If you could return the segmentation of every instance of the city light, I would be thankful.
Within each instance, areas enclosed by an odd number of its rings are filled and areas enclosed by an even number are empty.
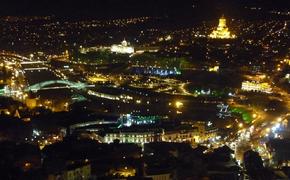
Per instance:
[[[241,83],[243,84],[242,85],[241,89],[245,91],[261,92],[266,93],[272,93],[272,89],[269,83],[262,83],[256,82],[245,81]]]
[[[4,2],[6,16],[1,17],[0,43],[2,48],[0,52],[0,139],[1,177],[11,179],[105,179],[195,179],[199,177],[206,179],[289,179],[289,175],[283,171],[289,166],[290,142],[289,138],[290,98],[289,90],[290,78],[289,70],[290,66],[289,21],[290,13],[285,3],[254,2],[244,1],[241,6],[223,1],[214,4],[209,0],[197,0],[189,3],[176,0],[165,1],[141,0],[123,3],[112,0],[110,2],[85,0],[63,6],[64,3],[46,2],[42,4],[26,2],[31,17],[20,11],[13,15],[13,11],[22,9],[23,3],[14,3],[10,13]],[[220,11],[218,24],[214,25],[217,19],[210,12],[214,9]],[[44,16],[40,14],[56,14],[56,16]],[[63,14],[60,19],[57,14]]]
[[[211,67],[209,68],[209,72],[218,72],[219,70],[219,66],[213,66],[215,67]]]
[[[116,45],[112,45],[111,48],[111,52],[115,53],[126,54],[130,54],[134,53],[134,47],[128,45],[130,45],[130,43],[129,43],[124,39],[121,43],[121,44]]]
[[[183,107],[183,103],[179,101],[176,101],[175,103],[175,107],[178,109],[182,108]]]
[[[258,115],[254,113],[253,116],[253,118],[257,118]]]

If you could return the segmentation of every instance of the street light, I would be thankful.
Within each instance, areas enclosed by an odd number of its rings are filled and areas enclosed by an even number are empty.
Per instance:
[[[258,115],[254,113],[253,116],[253,118],[256,118],[257,116]]]

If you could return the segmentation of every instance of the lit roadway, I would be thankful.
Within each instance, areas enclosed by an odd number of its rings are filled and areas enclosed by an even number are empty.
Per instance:
[[[275,116],[271,115],[264,110],[251,106],[250,109],[254,112],[256,117],[251,124],[241,127],[236,134],[234,138],[229,141],[229,145],[234,144],[237,148],[241,147],[243,149],[242,144],[247,144],[258,151],[262,157],[266,159],[269,158],[268,153],[265,146],[262,142],[267,139],[268,136],[274,136],[274,138],[280,138],[277,130],[282,127],[290,113],[290,94],[278,87],[273,87],[273,93],[281,95],[275,99],[279,99],[286,103],[287,111],[283,114],[278,115],[280,116]],[[236,157],[240,160],[241,157]],[[235,150],[239,151],[238,149]],[[271,96],[274,97],[276,96]],[[248,108],[250,107],[245,107]]]
[[[50,81],[39,83],[37,83],[33,86],[29,86],[25,79],[25,71],[27,71],[31,72],[32,71],[36,73],[36,77],[38,72],[42,70],[51,71],[52,73],[57,75],[57,71],[52,71],[50,67],[48,65],[47,66],[45,61],[37,61],[27,58],[23,56],[11,53],[6,53],[2,52],[1,54],[0,52],[0,57],[2,56],[3,58],[5,67],[12,72],[12,76],[8,85],[8,90],[5,95],[11,96],[18,100],[23,101],[27,96],[26,91],[30,91],[30,90],[34,91],[40,89],[38,88],[45,89],[59,89],[68,88],[67,86],[63,87],[41,87],[41,85],[44,85],[50,82],[55,84],[60,83],[70,85],[69,89],[70,88],[77,88],[77,89],[86,87],[88,86],[82,83],[78,83],[70,82],[66,80],[58,80]],[[31,65],[31,67],[24,67],[28,65]],[[63,79],[60,75],[59,78]],[[63,83],[63,82],[67,82],[68,83]]]

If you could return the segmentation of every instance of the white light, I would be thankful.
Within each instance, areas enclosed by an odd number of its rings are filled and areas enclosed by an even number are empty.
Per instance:
[[[211,126],[212,124],[212,122],[210,120],[207,124],[207,126]]]
[[[39,130],[33,129],[33,136],[39,136],[41,133]]]

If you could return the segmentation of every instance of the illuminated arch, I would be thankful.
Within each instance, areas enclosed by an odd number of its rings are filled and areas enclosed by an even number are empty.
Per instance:
[[[51,81],[46,81],[29,86],[26,90],[27,91],[31,91],[36,92],[42,89],[45,89],[45,87],[55,84],[63,84],[69,86],[69,88],[72,88],[80,90],[80,89],[84,89],[90,85],[84,84],[86,83],[77,82],[73,82],[65,80],[49,80]],[[47,89],[49,89],[48,87]]]

